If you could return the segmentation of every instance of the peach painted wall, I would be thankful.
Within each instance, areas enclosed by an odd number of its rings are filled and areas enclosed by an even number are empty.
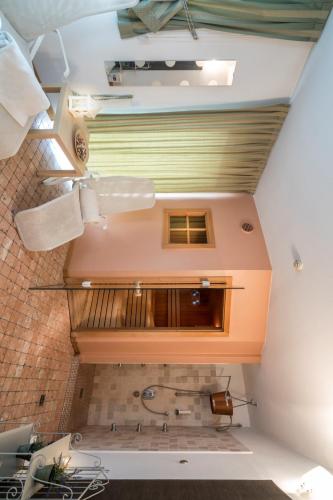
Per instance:
[[[270,264],[253,199],[251,195],[228,195],[224,198],[216,200],[159,200],[153,209],[110,216],[109,227],[104,231],[93,225],[86,226],[84,235],[75,241],[71,258],[67,270],[68,277],[78,277],[122,275],[137,273],[153,273],[181,271],[231,269],[270,269]],[[211,208],[212,214],[216,247],[211,249],[162,249],[163,208]],[[251,221],[256,228],[252,234],[244,234],[239,225],[245,221]]]
[[[245,290],[232,290],[229,337],[193,337],[181,335],[169,337],[134,334],[121,335],[90,332],[77,333],[77,338],[83,362],[99,363],[112,362],[134,363],[165,362],[191,363],[228,362],[234,363],[247,362],[259,362],[265,337],[271,278],[270,264],[253,199],[251,195],[226,195],[223,199],[211,200],[159,200],[153,209],[110,217],[109,229],[105,231],[93,226],[87,227],[84,235],[75,241],[67,270],[67,277],[87,279],[95,277],[144,276],[232,276],[234,286],[242,286]],[[210,208],[212,213],[216,247],[211,249],[162,249],[163,208]],[[247,220],[254,224],[256,230],[251,234],[243,233],[239,224]]]

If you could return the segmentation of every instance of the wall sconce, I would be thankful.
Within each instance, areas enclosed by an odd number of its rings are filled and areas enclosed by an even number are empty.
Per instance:
[[[68,98],[68,108],[70,113],[75,117],[80,116],[96,117],[96,111],[100,106],[92,99],[90,95],[69,95]]]
[[[295,271],[300,272],[302,271],[304,266],[302,261],[299,259],[295,259],[297,260],[294,260],[293,266]]]
[[[68,95],[68,109],[71,114],[75,117],[81,117],[86,116],[86,117],[94,119],[99,112],[106,107],[114,105],[115,102],[131,99],[133,98],[133,94],[115,95],[110,94],[108,95],[101,94],[101,95],[96,94],[91,96],[89,95]]]

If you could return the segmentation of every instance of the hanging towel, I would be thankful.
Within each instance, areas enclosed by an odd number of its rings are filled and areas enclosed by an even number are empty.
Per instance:
[[[48,108],[50,104],[49,101],[36,78],[32,69],[22,53],[16,42],[9,33],[2,31],[0,34],[0,103],[17,122],[24,128],[29,118]]]

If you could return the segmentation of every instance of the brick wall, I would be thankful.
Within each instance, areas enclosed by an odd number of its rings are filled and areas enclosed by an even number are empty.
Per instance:
[[[78,366],[77,376],[72,394],[71,402],[71,406],[68,417],[65,430],[74,431],[78,431],[79,429],[87,424],[89,407],[91,397],[93,388],[95,369],[95,365],[87,364],[83,364]]]
[[[12,213],[39,205],[64,193],[67,189],[65,185],[47,187],[42,185],[37,171],[50,167],[57,168],[51,140],[26,140],[16,155],[6,160],[0,160],[0,418],[7,422],[11,421],[40,422],[40,430],[53,431],[58,428],[73,354],[73,350],[70,340],[70,326],[66,293],[61,291],[32,291],[28,288],[37,284],[42,285],[61,283],[63,278],[63,268],[68,246],[64,245],[50,252],[30,252],[25,249],[16,229]],[[45,397],[44,403],[40,404],[41,396]],[[1,429],[8,428],[9,424]]]

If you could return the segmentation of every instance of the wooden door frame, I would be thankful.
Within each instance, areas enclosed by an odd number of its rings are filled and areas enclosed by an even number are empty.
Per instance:
[[[164,276],[160,275],[140,276],[134,275],[123,277],[119,276],[74,278],[66,277],[65,282],[66,286],[80,287],[83,281],[91,281],[92,285],[89,289],[108,288],[120,288],[131,286],[139,282],[142,289],[167,288],[181,288],[188,288],[189,285],[204,289],[225,289],[225,299],[223,305],[223,330],[217,330],[198,329],[192,330],[172,329],[154,329],[145,331],[132,329],[122,329],[122,334],[130,336],[146,335],[158,333],[159,336],[181,335],[186,336],[201,336],[224,337],[229,336],[232,287],[232,276],[211,276],[207,277],[191,276]],[[207,280],[211,283],[209,287],[202,286],[202,280]],[[109,330],[110,335],[116,334],[117,330]],[[81,287],[77,290],[89,290]]]

